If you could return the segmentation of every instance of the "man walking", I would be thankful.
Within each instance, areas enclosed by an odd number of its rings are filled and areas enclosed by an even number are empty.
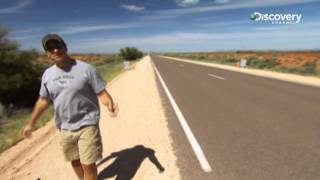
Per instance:
[[[36,103],[30,119],[28,123],[22,131],[22,136],[26,138],[30,137],[34,125],[39,117],[52,101],[54,106],[55,114],[55,122],[56,126],[60,131],[60,144],[65,160],[70,162],[75,172],[79,179],[92,180],[97,180],[97,170],[96,161],[102,158],[102,145],[99,127],[100,110],[99,109],[99,101],[108,108],[111,117],[117,116],[117,107],[115,106],[112,98],[105,88],[106,84],[93,66],[81,61],[73,59],[67,55],[67,46],[64,40],[58,34],[46,34],[41,41],[47,56],[55,63],[45,71],[42,77],[41,86],[38,99]]]

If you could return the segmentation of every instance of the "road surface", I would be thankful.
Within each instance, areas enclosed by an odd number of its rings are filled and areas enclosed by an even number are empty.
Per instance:
[[[211,173],[205,173],[201,168],[181,127],[165,93],[161,91],[163,102],[167,108],[166,111],[169,125],[174,141],[174,147],[177,151],[178,165],[181,171],[182,179],[208,179],[231,180],[273,180],[277,179],[286,180],[298,180],[302,179],[311,180],[320,179],[320,112],[319,108],[320,102],[320,89],[282,81],[223,70],[211,67],[170,60],[162,57],[152,56],[153,61],[198,141],[212,169]],[[159,82],[158,87],[162,88]]]

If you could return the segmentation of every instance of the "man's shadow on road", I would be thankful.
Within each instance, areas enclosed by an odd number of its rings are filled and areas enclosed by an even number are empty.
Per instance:
[[[129,180],[134,177],[141,164],[144,160],[146,158],[147,158],[158,168],[159,172],[163,172],[165,170],[158,160],[155,155],[155,151],[153,149],[144,147],[143,145],[138,145],[131,148],[125,149],[121,151],[110,153],[112,154],[107,157],[105,157],[102,161],[97,164],[97,166],[99,166],[105,162],[113,158],[116,158],[112,164],[102,170],[98,175],[98,179],[100,180],[113,177],[116,176],[116,180]]]

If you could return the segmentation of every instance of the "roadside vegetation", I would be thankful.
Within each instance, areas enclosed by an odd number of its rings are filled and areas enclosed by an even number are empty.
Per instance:
[[[298,74],[305,75],[315,75],[319,77],[320,77],[320,70],[318,69],[317,68],[317,63],[315,61],[311,61],[309,62],[305,62],[301,67],[279,66],[275,68],[275,70],[282,72]]]
[[[142,52],[136,48],[134,47],[127,47],[120,49],[120,55],[124,60],[128,61],[132,61],[140,58],[143,57],[143,52]]]
[[[25,126],[31,114],[33,106],[38,96],[42,74],[45,69],[51,65],[51,62],[42,54],[33,49],[27,50],[19,50],[19,44],[7,38],[9,31],[8,29],[0,27],[0,98],[0,153],[14,145],[22,139],[20,133],[21,129]],[[94,65],[106,81],[110,81],[119,74],[124,71],[123,66],[123,56],[120,54],[71,54],[71,57],[82,60]],[[42,115],[35,126],[35,130],[43,126],[53,118],[53,110],[52,104]],[[133,59],[133,63],[137,62],[137,58]],[[138,54],[140,59],[143,55]]]
[[[36,63],[36,58],[40,55],[35,49],[25,50],[19,50],[19,44],[7,38],[9,31],[7,28],[0,28],[0,85],[1,83],[0,90],[0,152],[14,144],[20,139],[20,128],[26,123],[27,115],[31,112],[30,108],[35,102],[37,98],[39,90],[41,74],[45,68],[45,65]],[[51,109],[41,118],[36,126],[37,128],[46,122]]]
[[[247,61],[247,68],[260,69],[266,69],[268,70],[302,75],[320,77],[320,51],[283,51],[285,52],[277,51],[262,51],[258,52],[252,51],[237,51],[235,52],[224,52],[202,53],[167,53],[163,55],[174,57],[205,62],[211,63],[215,63],[234,66],[239,66],[240,60],[245,58]]]
[[[30,116],[32,110],[29,106],[29,108],[26,107],[25,109],[16,111],[9,117],[0,124],[0,153],[14,145],[22,139],[20,133],[21,129],[25,126]],[[48,121],[52,119],[53,115],[53,109],[52,104],[43,114],[39,119],[35,125],[35,129],[37,129],[45,125]]]

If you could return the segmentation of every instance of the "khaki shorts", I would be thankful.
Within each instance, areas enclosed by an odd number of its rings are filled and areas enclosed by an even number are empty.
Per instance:
[[[81,129],[74,131],[62,130],[61,128],[60,135],[60,143],[64,157],[66,161],[71,161],[79,159],[82,164],[91,164],[102,158],[102,145],[100,131],[98,126],[96,125],[92,125],[90,126],[86,126],[81,128]]]

